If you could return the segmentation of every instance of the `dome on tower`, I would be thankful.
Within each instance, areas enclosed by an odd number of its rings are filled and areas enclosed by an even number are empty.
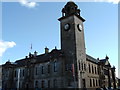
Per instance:
[[[69,16],[73,14],[80,16],[80,9],[78,9],[78,6],[72,1],[71,1],[67,2],[67,3],[62,10],[63,13],[65,13],[65,16]]]

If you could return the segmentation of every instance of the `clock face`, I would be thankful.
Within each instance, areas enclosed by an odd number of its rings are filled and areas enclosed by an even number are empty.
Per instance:
[[[77,27],[79,31],[83,31],[81,30],[83,29],[81,24],[78,24]]]
[[[64,25],[64,30],[68,31],[70,28],[70,23],[69,25],[68,23]]]

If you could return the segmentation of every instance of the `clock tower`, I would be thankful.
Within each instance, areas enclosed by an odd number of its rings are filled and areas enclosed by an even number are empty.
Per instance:
[[[67,2],[67,3],[62,10],[62,17],[58,19],[60,21],[61,39],[61,50],[64,52],[65,56],[65,62],[66,66],[70,67],[70,65],[73,66],[74,64],[74,74],[76,75],[71,75],[67,73],[68,74],[66,78],[66,79],[71,77],[72,78],[73,76],[73,80],[71,81],[75,81],[72,84],[74,87],[81,88],[85,87],[85,79],[84,81],[85,77],[84,75],[85,71],[86,65],[85,66],[86,60],[85,44],[84,35],[84,27],[83,22],[85,21],[80,15],[80,9],[78,9],[78,7],[74,2],[70,1],[71,2]]]

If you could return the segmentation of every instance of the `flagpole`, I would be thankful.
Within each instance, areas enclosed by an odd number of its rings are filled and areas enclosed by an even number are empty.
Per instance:
[[[32,51],[32,44],[31,42],[30,51],[31,53]]]

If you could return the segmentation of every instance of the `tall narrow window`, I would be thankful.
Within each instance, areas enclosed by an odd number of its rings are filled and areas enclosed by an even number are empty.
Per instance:
[[[57,81],[58,80],[54,79],[53,84],[54,88],[58,87],[57,86]]]
[[[22,77],[22,70],[20,68],[20,77]]]
[[[93,86],[95,86],[95,82],[93,78]]]
[[[38,68],[36,66],[35,70],[35,74],[38,75]]]
[[[57,64],[55,60],[54,65],[54,72],[57,72]]]
[[[96,70],[96,66],[95,69],[95,75],[97,73]]]
[[[101,86],[101,81],[99,79],[99,86]]]
[[[42,65],[41,70],[42,68],[42,74],[44,74],[44,67]]]
[[[82,71],[83,69],[83,62],[82,64]]]
[[[97,71],[99,75],[99,68],[97,68]]]
[[[50,65],[48,65],[48,73],[50,73]]]
[[[86,83],[85,79],[82,79],[83,83],[83,88],[87,87],[86,86]]]
[[[79,69],[80,71],[80,66],[81,66],[79,61]]]
[[[96,78],[96,86],[98,86],[98,83]]]
[[[48,88],[50,88],[50,80],[48,80]]]
[[[23,73],[22,73],[24,77],[24,68],[23,70]]]
[[[86,72],[86,64],[84,64],[84,69]]]
[[[41,88],[44,88],[44,81],[42,81],[41,84]]]
[[[35,84],[35,88],[38,88],[38,81],[36,81]]]
[[[71,81],[72,80],[68,79],[68,86],[71,86]]]
[[[92,64],[92,73],[94,73],[94,69]]]
[[[90,78],[90,87],[92,87],[92,82]]]
[[[14,75],[16,78],[17,74],[16,70],[15,69]]]
[[[89,63],[89,73],[91,73],[91,68]]]

